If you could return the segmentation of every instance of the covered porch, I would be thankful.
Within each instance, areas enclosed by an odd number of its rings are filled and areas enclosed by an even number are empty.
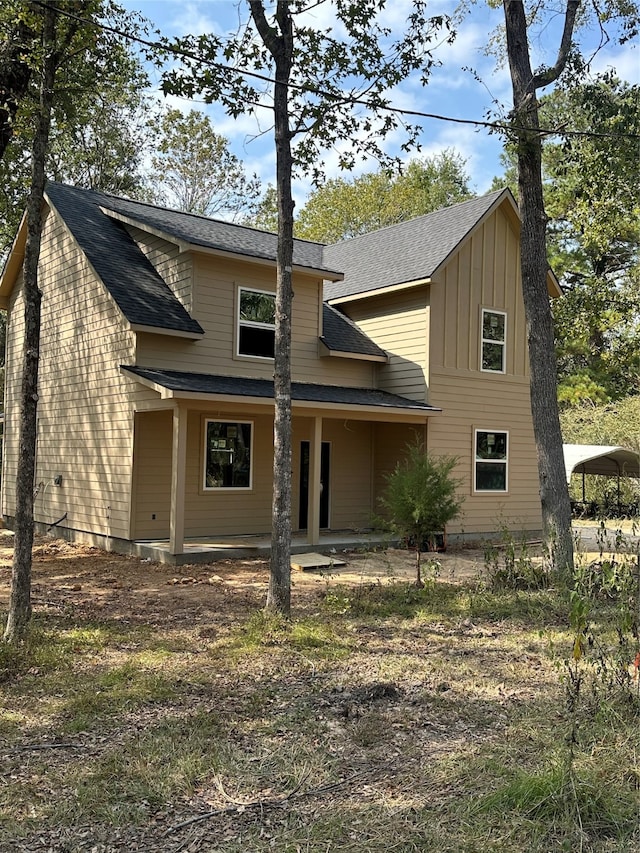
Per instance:
[[[144,385],[158,391],[159,398],[139,406],[136,413],[137,435],[135,457],[137,468],[132,505],[131,542],[137,555],[178,564],[234,557],[269,555],[270,543],[273,452],[273,382],[126,367]],[[292,389],[292,553],[316,550],[331,551],[384,544],[385,537],[371,533],[372,520],[386,473],[394,468],[408,443],[417,436],[425,439],[427,419],[440,411],[420,402],[374,389],[325,386],[294,382]],[[212,485],[207,482],[207,458],[229,452],[229,438],[212,440],[214,451],[208,450],[210,424],[231,424],[234,442],[243,430],[243,454],[250,459],[236,481]],[[162,523],[163,497],[167,509]],[[149,512],[156,504],[161,510]]]

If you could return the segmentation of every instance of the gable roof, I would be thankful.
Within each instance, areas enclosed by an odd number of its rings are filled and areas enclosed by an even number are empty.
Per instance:
[[[153,328],[183,333],[191,337],[198,337],[204,333],[199,323],[193,319],[131,237],[124,226],[105,215],[100,206],[104,197],[103,193],[68,186],[56,183],[48,183],[45,193],[47,200],[60,215],[85,255],[124,315],[133,326]]]
[[[324,252],[325,263],[346,273],[343,282],[325,282],[324,297],[330,301],[367,292],[380,288],[429,279],[450,256],[474,227],[497,206],[507,199],[517,216],[515,202],[509,190],[503,189],[425,215],[325,247]]]

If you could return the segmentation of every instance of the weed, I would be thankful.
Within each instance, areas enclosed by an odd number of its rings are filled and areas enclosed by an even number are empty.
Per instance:
[[[524,534],[518,542],[506,527],[502,528],[500,547],[490,543],[485,547],[484,562],[485,570],[491,589],[495,591],[508,589],[515,590],[531,590],[544,589],[549,586],[549,575],[541,560],[533,557],[530,553],[528,544]]]

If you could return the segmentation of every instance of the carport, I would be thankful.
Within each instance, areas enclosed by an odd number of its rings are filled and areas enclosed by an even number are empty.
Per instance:
[[[572,474],[582,474],[582,501],[586,504],[585,475],[592,474],[617,478],[617,501],[620,506],[620,482],[622,477],[629,477],[640,478],[640,454],[630,449],[619,446],[587,445],[577,444],[564,444],[563,448],[567,483],[570,483]]]

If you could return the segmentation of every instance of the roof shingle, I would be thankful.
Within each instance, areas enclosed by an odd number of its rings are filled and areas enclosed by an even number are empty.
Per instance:
[[[509,190],[500,190],[411,220],[393,225],[324,248],[324,263],[345,273],[343,281],[325,283],[324,298],[330,300],[431,277],[477,223],[505,194],[510,195]]]

